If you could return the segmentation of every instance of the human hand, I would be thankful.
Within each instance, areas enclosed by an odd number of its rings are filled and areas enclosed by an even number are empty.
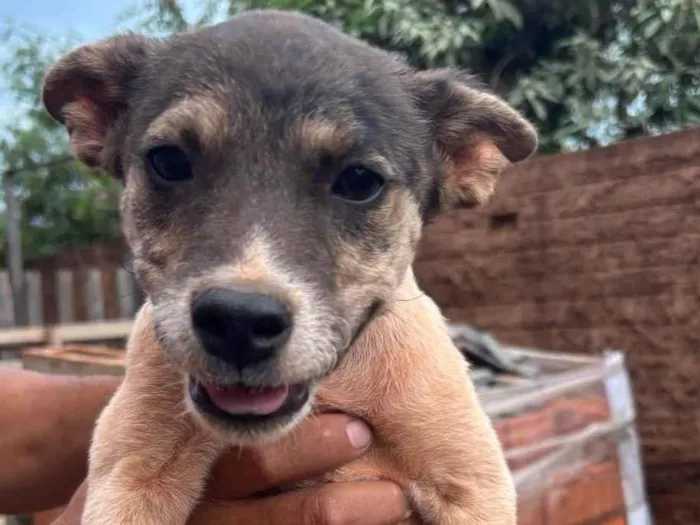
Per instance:
[[[409,511],[406,499],[401,489],[391,482],[381,481],[327,484],[313,489],[303,489],[272,496],[260,497],[255,494],[288,484],[313,478],[360,457],[369,449],[372,437],[368,427],[362,422],[341,414],[325,414],[306,420],[289,435],[275,444],[233,451],[223,456],[214,467],[211,482],[203,500],[193,513],[188,525],[395,525],[407,519]],[[53,525],[79,525],[87,487],[83,484],[63,514]]]

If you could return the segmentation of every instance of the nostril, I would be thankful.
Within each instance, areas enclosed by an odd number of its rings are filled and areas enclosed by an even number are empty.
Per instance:
[[[273,314],[263,316],[254,321],[251,327],[251,335],[257,339],[275,339],[282,335],[284,335],[289,328],[289,322],[286,315],[278,315]]]
[[[224,338],[226,335],[228,324],[227,320],[222,316],[222,312],[217,308],[213,308],[207,305],[203,305],[202,307],[194,308],[193,313],[193,320],[195,327],[199,330],[206,332],[209,336]]]

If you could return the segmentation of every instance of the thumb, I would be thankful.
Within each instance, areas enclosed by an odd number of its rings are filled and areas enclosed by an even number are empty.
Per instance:
[[[203,503],[195,512],[188,523],[188,525],[392,525],[400,523],[407,519],[410,514],[407,500],[401,489],[393,483],[385,481],[371,481],[348,483],[331,483],[316,489],[300,490],[271,497],[233,502]]]
[[[86,498],[87,490],[87,486],[86,482],[83,482],[74,494],[69,503],[61,515],[57,519],[52,522],[52,525],[80,525]]]

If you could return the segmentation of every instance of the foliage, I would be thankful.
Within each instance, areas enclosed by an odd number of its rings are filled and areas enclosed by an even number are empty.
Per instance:
[[[299,10],[332,22],[346,31],[387,49],[402,53],[417,67],[456,66],[469,69],[481,76],[486,85],[506,98],[535,122],[541,134],[543,152],[597,146],[644,134],[657,134],[700,123],[700,4],[700,0],[569,0],[565,2],[546,0],[218,0],[208,0],[202,16],[189,24],[176,0],[147,0],[139,6],[149,15],[149,28],[164,31],[191,27],[248,9],[268,7]]]
[[[541,135],[543,152],[597,146],[643,134],[657,134],[700,123],[700,0],[367,0],[200,0],[194,13],[187,10],[183,0],[134,0],[137,4],[124,16],[128,26],[161,36],[218,21],[246,9],[266,7],[299,10],[327,20],[350,33],[389,50],[404,54],[415,67],[458,66],[476,72],[488,87],[508,99],[537,125]],[[69,246],[117,236],[118,184],[72,161],[47,167],[20,171],[17,175],[22,197],[25,256],[29,257]],[[19,118],[0,132],[0,171],[50,163],[66,154],[66,136],[40,109],[39,98],[41,79],[45,66],[77,40],[73,37],[60,38],[11,25],[0,37],[4,54],[0,59],[1,74],[21,109]]]
[[[6,47],[8,58],[0,65],[0,69],[7,88],[13,95],[19,111],[18,119],[6,122],[0,137],[0,164],[3,174],[8,170],[14,170],[18,194],[21,200],[23,253],[28,258],[52,252],[68,247],[116,237],[118,233],[118,207],[119,187],[116,181],[87,168],[69,157],[66,134],[42,109],[40,101],[40,88],[45,68],[60,54],[75,45],[76,37],[60,38],[42,34],[31,28],[9,25],[0,35],[0,39]]]

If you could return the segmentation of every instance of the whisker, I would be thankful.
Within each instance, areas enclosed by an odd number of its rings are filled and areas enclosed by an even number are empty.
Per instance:
[[[119,262],[118,264],[122,269],[134,276],[136,275],[135,271],[133,267],[133,261],[130,261],[125,263]]]
[[[413,301],[425,296],[426,295],[425,292],[423,292],[418,295],[412,298],[406,299],[394,299],[398,302],[408,302]]]

